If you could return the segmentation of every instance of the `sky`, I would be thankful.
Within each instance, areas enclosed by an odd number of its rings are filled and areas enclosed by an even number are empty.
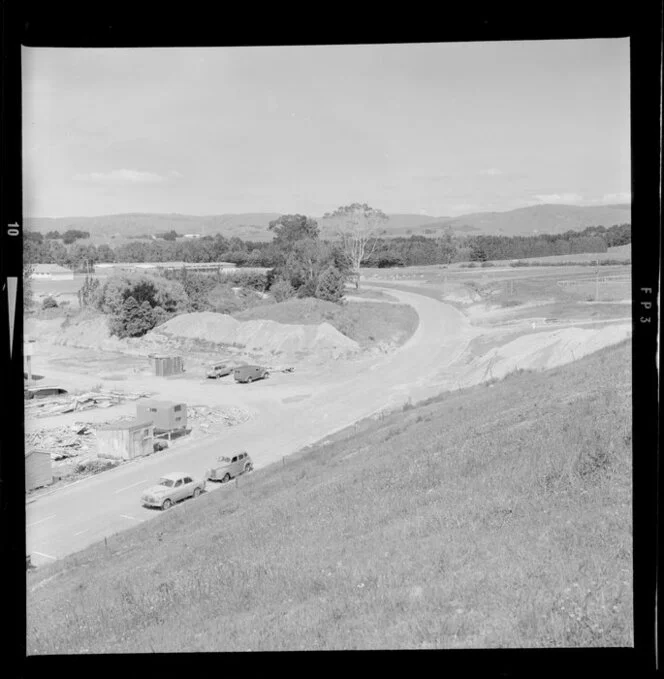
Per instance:
[[[255,212],[299,213],[316,216],[356,201],[387,212],[450,216],[483,211],[502,211],[545,203],[595,205],[630,201],[629,39],[283,47],[82,49],[62,48],[22,48],[24,215],[30,217],[64,217],[143,212],[201,215]]]

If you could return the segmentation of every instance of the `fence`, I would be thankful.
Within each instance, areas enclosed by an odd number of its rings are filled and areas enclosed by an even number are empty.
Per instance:
[[[588,277],[576,279],[566,279],[557,281],[557,285],[561,287],[565,287],[585,285],[592,283],[621,282],[631,283],[631,277],[627,275],[616,275],[614,276],[592,277]]]

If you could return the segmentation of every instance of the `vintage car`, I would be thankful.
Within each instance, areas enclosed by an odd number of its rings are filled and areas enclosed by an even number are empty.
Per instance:
[[[226,456],[220,456],[217,460],[216,465],[212,468],[206,471],[205,480],[226,482],[242,473],[251,471],[253,468],[253,463],[246,450],[235,454],[230,457]]]
[[[255,365],[246,365],[235,368],[234,373],[234,377],[237,382],[249,383],[255,380],[266,378],[269,376],[269,372],[267,368]]]
[[[181,472],[175,472],[164,475],[157,484],[144,491],[141,497],[141,503],[146,506],[157,507],[165,510],[170,508],[174,504],[179,501],[189,497],[197,498],[205,489],[206,484],[205,480],[196,480],[189,474]]]
[[[216,363],[210,366],[206,374],[207,378],[216,379],[232,374],[236,368],[246,365],[245,362],[234,359],[230,359]]]
[[[206,374],[207,378],[216,379],[229,375],[234,371],[234,367],[225,362],[217,363],[210,367]]]

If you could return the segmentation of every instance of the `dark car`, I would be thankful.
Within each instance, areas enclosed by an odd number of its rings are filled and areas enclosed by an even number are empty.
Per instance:
[[[240,474],[253,470],[253,463],[250,457],[246,451],[241,451],[230,457],[226,456],[221,456],[217,458],[216,465],[205,472],[205,480],[227,482]]]
[[[237,382],[249,383],[255,380],[263,379],[269,377],[269,371],[263,367],[255,365],[246,365],[234,369],[234,377]]]
[[[24,399],[29,400],[35,398],[42,398],[67,394],[67,390],[58,387],[50,386],[41,386],[39,387],[28,387],[24,389]]]

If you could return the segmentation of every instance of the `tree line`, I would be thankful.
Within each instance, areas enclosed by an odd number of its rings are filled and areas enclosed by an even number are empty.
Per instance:
[[[438,236],[419,236],[388,238],[367,238],[362,252],[360,238],[354,238],[350,228],[345,250],[343,240],[333,241],[321,239],[316,220],[302,215],[283,215],[270,226],[275,236],[271,242],[245,241],[237,237],[227,238],[219,234],[192,240],[175,240],[171,232],[166,239],[127,242],[114,247],[104,244],[97,246],[79,240],[67,245],[60,239],[48,238],[34,232],[26,232],[27,246],[35,263],[55,263],[82,273],[97,263],[109,262],[166,262],[179,261],[196,263],[226,261],[241,267],[284,267],[292,248],[291,266],[297,258],[311,265],[312,255],[320,265],[321,257],[340,269],[340,261],[344,259],[344,266],[357,272],[358,263],[364,266],[409,266],[458,262],[513,259],[582,253],[606,252],[607,248],[631,243],[631,224],[590,226],[581,231],[568,231],[562,234],[525,236],[457,236],[450,229]],[[325,249],[328,254],[314,253],[312,249]],[[371,229],[367,228],[362,233],[371,235]]]

